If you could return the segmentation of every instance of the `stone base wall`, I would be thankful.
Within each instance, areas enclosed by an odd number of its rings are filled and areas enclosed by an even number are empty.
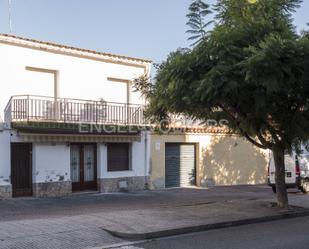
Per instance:
[[[33,184],[33,196],[36,197],[60,197],[67,196],[72,194],[72,185],[71,181],[65,181],[63,182],[55,182],[37,183]]]
[[[144,190],[148,187],[146,185],[148,180],[148,176],[145,180],[145,176],[136,176],[134,177],[130,177],[112,178],[108,178],[98,179],[98,190],[103,193],[126,191],[135,191]]]
[[[11,198],[12,196],[12,186],[10,185],[0,185],[0,199],[2,199]]]

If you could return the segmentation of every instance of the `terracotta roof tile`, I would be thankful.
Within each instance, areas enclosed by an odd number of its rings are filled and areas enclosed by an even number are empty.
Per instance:
[[[173,127],[172,126],[171,131],[178,131],[184,133],[202,133],[219,134],[236,134],[234,131],[226,127],[218,127],[215,126],[211,127],[195,127],[179,128]]]
[[[65,49],[72,50],[78,52],[83,52],[92,54],[116,58],[116,59],[127,60],[139,63],[150,63],[153,61],[144,59],[126,56],[118,55],[110,53],[100,52],[92,50],[74,47],[72,46],[64,45],[51,42],[47,42],[34,39],[25,38],[13,35],[5,34],[0,34],[0,40],[1,42],[1,37],[11,38],[23,41],[37,43],[35,44],[40,44],[44,45],[51,46],[61,49]]]

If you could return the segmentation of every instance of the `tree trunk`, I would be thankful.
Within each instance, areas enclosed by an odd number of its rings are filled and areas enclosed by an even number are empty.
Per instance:
[[[275,147],[273,150],[274,159],[275,167],[275,179],[276,185],[277,199],[277,203],[280,208],[288,208],[289,205],[287,191],[285,181],[285,169],[284,154],[284,150],[281,148]]]

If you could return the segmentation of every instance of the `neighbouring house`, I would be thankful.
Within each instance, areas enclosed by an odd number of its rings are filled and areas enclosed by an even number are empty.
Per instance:
[[[68,195],[75,191],[97,190],[103,192],[126,190],[141,190],[148,186],[150,149],[149,131],[137,128],[144,125],[143,108],[145,101],[139,93],[132,90],[131,81],[143,74],[149,74],[151,61],[147,60],[99,52],[2,34],[0,38],[0,62],[1,74],[0,107],[3,112],[4,125],[0,127],[0,197],[34,196],[39,197]]]
[[[163,134],[151,133],[151,164],[150,187],[156,189],[168,187],[188,187],[193,186],[206,187],[230,185],[266,184],[267,180],[267,172],[269,157],[269,152],[266,150],[262,150],[254,146],[245,139],[223,128],[213,127],[204,128],[196,126],[192,127],[173,128],[168,134]]]
[[[144,74],[150,75],[151,61],[147,60],[99,52],[2,34],[0,38],[0,63],[1,73],[0,110],[4,110],[0,130],[0,198],[27,196],[45,197],[70,195],[72,192],[93,190],[103,192],[108,192],[195,186],[207,187],[217,185],[260,184],[266,183],[267,175],[268,152],[259,150],[242,138],[224,129],[216,127],[203,127],[195,123],[178,124],[173,122],[171,132],[162,134],[152,131],[145,120],[143,110],[145,99],[132,88],[132,80]]]

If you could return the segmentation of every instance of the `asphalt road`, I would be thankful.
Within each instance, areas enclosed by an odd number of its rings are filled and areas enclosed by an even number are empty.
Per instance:
[[[302,218],[297,218],[264,223],[243,226],[197,233],[160,239],[126,247],[121,247],[124,249],[174,249],[241,249],[309,249],[309,217],[304,217]]]

